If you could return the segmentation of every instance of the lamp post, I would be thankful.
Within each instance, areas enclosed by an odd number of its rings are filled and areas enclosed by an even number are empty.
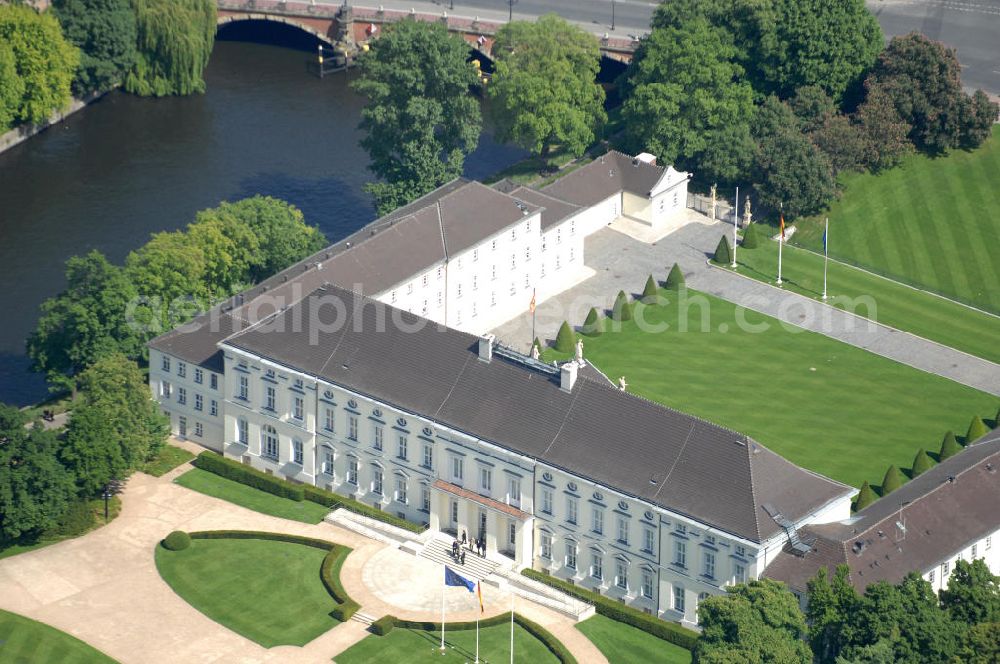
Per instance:
[[[612,13],[611,24],[610,28],[613,32],[615,29],[615,16],[616,4],[616,0],[611,0],[611,5]]]
[[[508,0],[509,8],[509,16],[508,21],[512,23],[512,17],[513,5],[517,3],[519,1],[517,0]]]

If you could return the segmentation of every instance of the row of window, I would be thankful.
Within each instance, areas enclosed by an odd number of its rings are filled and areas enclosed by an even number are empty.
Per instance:
[[[951,571],[951,566],[949,560],[941,564],[941,579],[942,583],[946,583]],[[970,551],[970,559],[975,560],[980,557],[978,542],[971,546]],[[984,550],[990,550],[992,547],[992,536],[987,536],[984,541]],[[928,574],[928,581],[933,584],[936,577],[936,570],[931,570]],[[964,551],[957,556],[958,560],[964,560]]]
[[[161,381],[160,386],[160,395],[161,399],[170,399],[173,394],[173,387],[169,381]],[[178,386],[177,389],[177,395],[176,400],[179,405],[187,405],[188,401],[188,393],[187,388]],[[204,396],[200,393],[194,393],[194,410],[200,412],[205,411],[205,401]],[[210,416],[217,417],[219,413],[217,400],[211,399],[209,402],[209,412]]]
[[[182,438],[186,438],[188,434],[188,422],[186,416],[178,416],[178,436]],[[194,436],[200,438],[204,436],[204,424],[200,421],[195,421],[194,426]]]
[[[164,355],[161,361],[161,370],[167,373],[171,372],[172,359],[168,356]],[[187,364],[182,361],[178,361],[176,371],[179,378],[186,378],[187,374]],[[194,372],[194,382],[197,384],[203,384],[205,371],[199,367],[195,367]],[[218,389],[218,375],[214,373],[209,372],[211,390]]]
[[[630,544],[631,519],[619,513],[616,517],[616,531],[617,541],[626,546]],[[591,509],[591,529],[595,534],[604,535],[604,517],[605,509],[594,505]],[[653,554],[655,549],[656,532],[654,528],[642,525],[642,551]],[[565,522],[574,525],[578,525],[578,508],[579,498],[567,495]],[[540,512],[550,515],[553,515],[553,491],[548,488],[541,488]]]

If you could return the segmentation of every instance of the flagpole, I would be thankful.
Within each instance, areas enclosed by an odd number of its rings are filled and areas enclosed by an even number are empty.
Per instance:
[[[445,592],[446,584],[441,587],[441,599],[442,597],[441,606],[441,640],[440,649],[443,654],[445,650]],[[443,565],[443,569],[446,578],[447,574],[445,565]]]
[[[827,278],[828,256],[828,216],[825,220],[824,237],[824,282],[822,298],[823,300],[827,300]]]
[[[736,190],[736,197],[734,211],[734,235],[731,268],[737,268],[736,252],[738,241],[737,234],[739,211],[739,188],[737,185]]]
[[[479,626],[480,616],[482,612],[482,608],[479,614],[475,614],[477,615],[476,624],[476,649],[475,664],[479,664]],[[477,584],[477,590],[479,590],[479,586]],[[480,604],[481,602],[481,594],[480,596]],[[481,585],[481,580],[479,582]]]
[[[782,210],[781,217],[781,225],[779,240],[778,274],[777,284],[782,285],[782,246],[784,242],[784,232],[783,209],[783,202],[781,205]]]
[[[511,590],[511,619],[510,642],[510,664],[514,664],[514,594]]]
[[[533,289],[533,294],[531,303],[532,325],[532,333],[530,343],[533,348],[534,345],[534,341],[536,337],[535,332],[535,314],[536,306],[535,301],[536,289]]]

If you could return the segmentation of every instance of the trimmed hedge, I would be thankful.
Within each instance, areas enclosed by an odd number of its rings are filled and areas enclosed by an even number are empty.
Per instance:
[[[723,235],[720,239],[712,259],[714,262],[721,265],[731,265],[732,261],[732,255],[730,245],[727,236]]]
[[[532,569],[523,569],[522,575],[555,588],[577,598],[594,605],[596,612],[611,619],[630,625],[659,638],[689,650],[693,650],[697,644],[698,633],[674,623],[665,621],[612,599],[554,577]]]
[[[612,319],[619,322],[632,320],[633,314],[632,304],[624,291],[620,291],[615,300],[612,310]]]
[[[192,463],[196,467],[248,486],[282,497],[301,502],[304,498],[303,487],[265,473],[243,464],[226,458],[214,452],[206,451],[200,453]]]
[[[577,660],[557,638],[543,627],[515,612],[513,620],[535,638],[542,642],[551,653],[563,664],[577,664]],[[373,622],[370,629],[375,635],[384,636],[396,628],[426,631],[440,631],[441,623],[418,621],[402,620],[390,615],[386,615]],[[509,623],[510,613],[502,613],[495,616],[479,621],[480,628],[497,626]],[[446,631],[462,631],[475,629],[477,625],[476,621],[450,622],[446,624]]]
[[[591,336],[600,336],[604,331],[604,318],[595,307],[592,307],[588,313],[581,331],[583,334]]]
[[[686,286],[682,270],[679,267],[677,263],[674,263],[670,270],[664,286],[667,290],[678,290]]]
[[[328,594],[339,604],[332,613],[333,617],[342,622],[347,621],[361,606],[349,596],[341,583],[339,575],[344,561],[351,552],[351,548],[325,540],[289,534],[260,531],[216,530],[190,533],[190,539],[254,539],[285,542],[307,546],[328,552],[321,565],[320,572],[320,579]]]
[[[989,429],[984,422],[979,416],[974,416],[971,421],[965,439],[965,445],[968,445],[989,433]]]
[[[743,240],[741,246],[746,249],[753,249],[759,247],[759,239],[757,229],[757,224],[752,223],[744,230]]]
[[[172,551],[181,551],[187,549],[191,543],[191,537],[185,531],[173,531],[167,535],[162,542],[165,549]]]
[[[348,497],[344,496],[316,487],[307,485],[302,487],[305,499],[329,508],[341,508],[418,534],[423,532],[428,528],[421,524],[414,523],[370,506]]]
[[[960,452],[963,448],[958,442],[953,432],[949,430],[944,436],[939,454],[939,461],[943,461],[948,458]]]
[[[862,483],[863,484],[856,499],[854,506],[854,511],[860,511],[878,499],[867,480]]]
[[[881,494],[883,497],[895,490],[901,487],[904,482],[903,478],[895,465],[891,465],[887,470],[882,482],[881,489]]]
[[[555,350],[562,353],[573,353],[576,340],[573,330],[565,320],[558,330],[554,345]]]

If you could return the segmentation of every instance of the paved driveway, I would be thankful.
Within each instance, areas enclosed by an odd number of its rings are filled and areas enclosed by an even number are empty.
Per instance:
[[[439,567],[430,561],[409,556],[410,566],[380,566],[383,581],[410,589],[398,596],[402,606],[389,604],[370,591],[363,582],[363,571],[375,554],[406,556],[380,543],[327,523],[309,525],[268,516],[182,488],[171,480],[191,467],[186,465],[158,479],[137,472],[127,484],[120,516],[114,522],[85,536],[0,561],[0,607],[43,622],[78,637],[124,664],[243,662],[329,662],[334,655],[369,635],[363,623],[346,621],[301,648],[288,646],[265,649],[207,618],[175,594],[157,573],[152,552],[160,539],[173,530],[247,529],[289,533],[326,539],[355,548],[344,564],[341,578],[348,592],[362,605],[362,611],[376,618],[386,613],[419,620],[439,620],[439,603],[431,613],[422,608],[427,595],[439,596]],[[548,627],[561,638],[582,662],[605,661],[595,647],[562,615],[519,601],[517,610]],[[489,588],[487,616],[509,610],[509,596]],[[452,619],[475,619],[475,610],[470,602],[466,611],[448,613]],[[267,606],[246,608],[267,620]],[[429,565],[414,578],[413,565]]]

